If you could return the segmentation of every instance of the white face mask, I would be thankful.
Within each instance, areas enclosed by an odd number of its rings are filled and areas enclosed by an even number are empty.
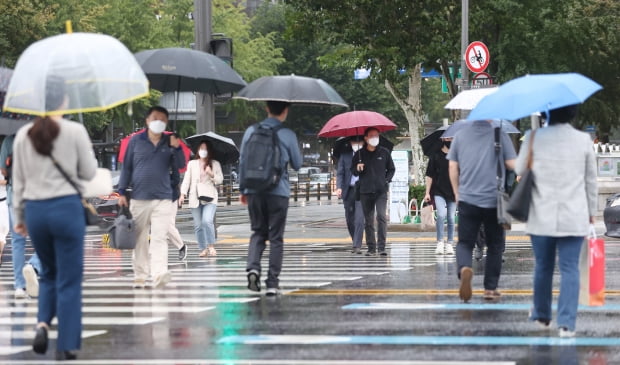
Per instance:
[[[166,128],[166,123],[160,120],[154,120],[150,122],[149,121],[148,127],[151,132],[155,134],[159,134],[163,133]]]
[[[373,138],[369,138],[368,141],[369,145],[376,147],[379,143],[379,137],[371,137]]]
[[[353,152],[357,152],[361,147],[361,145],[359,144],[352,144],[351,146],[353,150]]]
[[[206,158],[208,155],[208,151],[204,149],[200,149],[198,152],[198,154],[200,157],[201,158]]]

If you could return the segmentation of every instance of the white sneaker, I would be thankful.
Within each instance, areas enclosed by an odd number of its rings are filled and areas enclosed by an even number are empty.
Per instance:
[[[14,293],[14,297],[17,299],[22,299],[27,297],[27,294],[25,289],[19,288],[17,289],[16,289]]]
[[[171,275],[169,271],[167,271],[155,277],[154,281],[153,282],[153,287],[159,289],[159,288],[163,288],[171,279]]]
[[[558,333],[559,337],[564,338],[574,338],[577,332],[568,330],[566,327],[560,327]]]
[[[445,249],[443,241],[438,241],[435,252],[436,255],[444,255],[444,249]]]
[[[444,247],[446,256],[447,255],[454,255],[454,251],[452,243],[446,243]]]
[[[38,297],[39,291],[39,284],[37,274],[34,268],[31,264],[25,264],[22,270],[22,273],[25,279],[26,283],[26,291],[28,295],[32,298]]]

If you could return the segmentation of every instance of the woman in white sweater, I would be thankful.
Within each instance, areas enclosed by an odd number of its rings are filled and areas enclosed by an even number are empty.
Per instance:
[[[188,163],[187,168],[181,187],[181,192],[180,201],[183,201],[187,195],[193,219],[195,232],[198,244],[201,251],[199,257],[212,256],[216,256],[216,251],[214,247],[215,241],[215,231],[214,220],[218,199],[218,191],[216,185],[222,184],[223,178],[221,166],[219,162],[211,158],[212,154],[210,150],[209,142],[203,141],[198,147],[196,153],[197,157]]]

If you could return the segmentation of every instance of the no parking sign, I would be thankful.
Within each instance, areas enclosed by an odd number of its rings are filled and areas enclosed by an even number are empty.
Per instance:
[[[485,44],[479,41],[476,41],[469,44],[464,54],[465,62],[469,70],[475,73],[480,73],[485,71],[489,64],[490,60],[490,55],[488,49]]]

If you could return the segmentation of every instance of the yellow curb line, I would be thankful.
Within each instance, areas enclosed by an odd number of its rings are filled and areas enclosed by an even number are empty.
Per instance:
[[[351,243],[351,237],[345,237],[343,238],[285,238],[284,243]],[[388,242],[435,242],[435,239],[431,237],[413,237],[409,238],[405,237],[388,238]],[[249,237],[245,238],[227,238],[216,241],[218,243],[248,243]],[[505,240],[508,242],[529,242],[529,236],[510,236]]]
[[[327,289],[323,290],[319,289],[298,289],[287,294],[290,295],[323,295],[327,296],[332,295],[334,296],[339,295],[456,295],[459,293],[458,289],[341,289],[343,290]],[[533,295],[533,291],[529,289],[524,290],[514,289],[502,289],[501,292],[502,296],[507,295],[521,296],[526,295]],[[607,290],[604,294],[611,296],[616,296],[620,295],[620,290]],[[472,290],[474,294],[480,295],[484,294],[484,290]],[[559,290],[554,290],[553,292],[554,296],[559,294]]]

